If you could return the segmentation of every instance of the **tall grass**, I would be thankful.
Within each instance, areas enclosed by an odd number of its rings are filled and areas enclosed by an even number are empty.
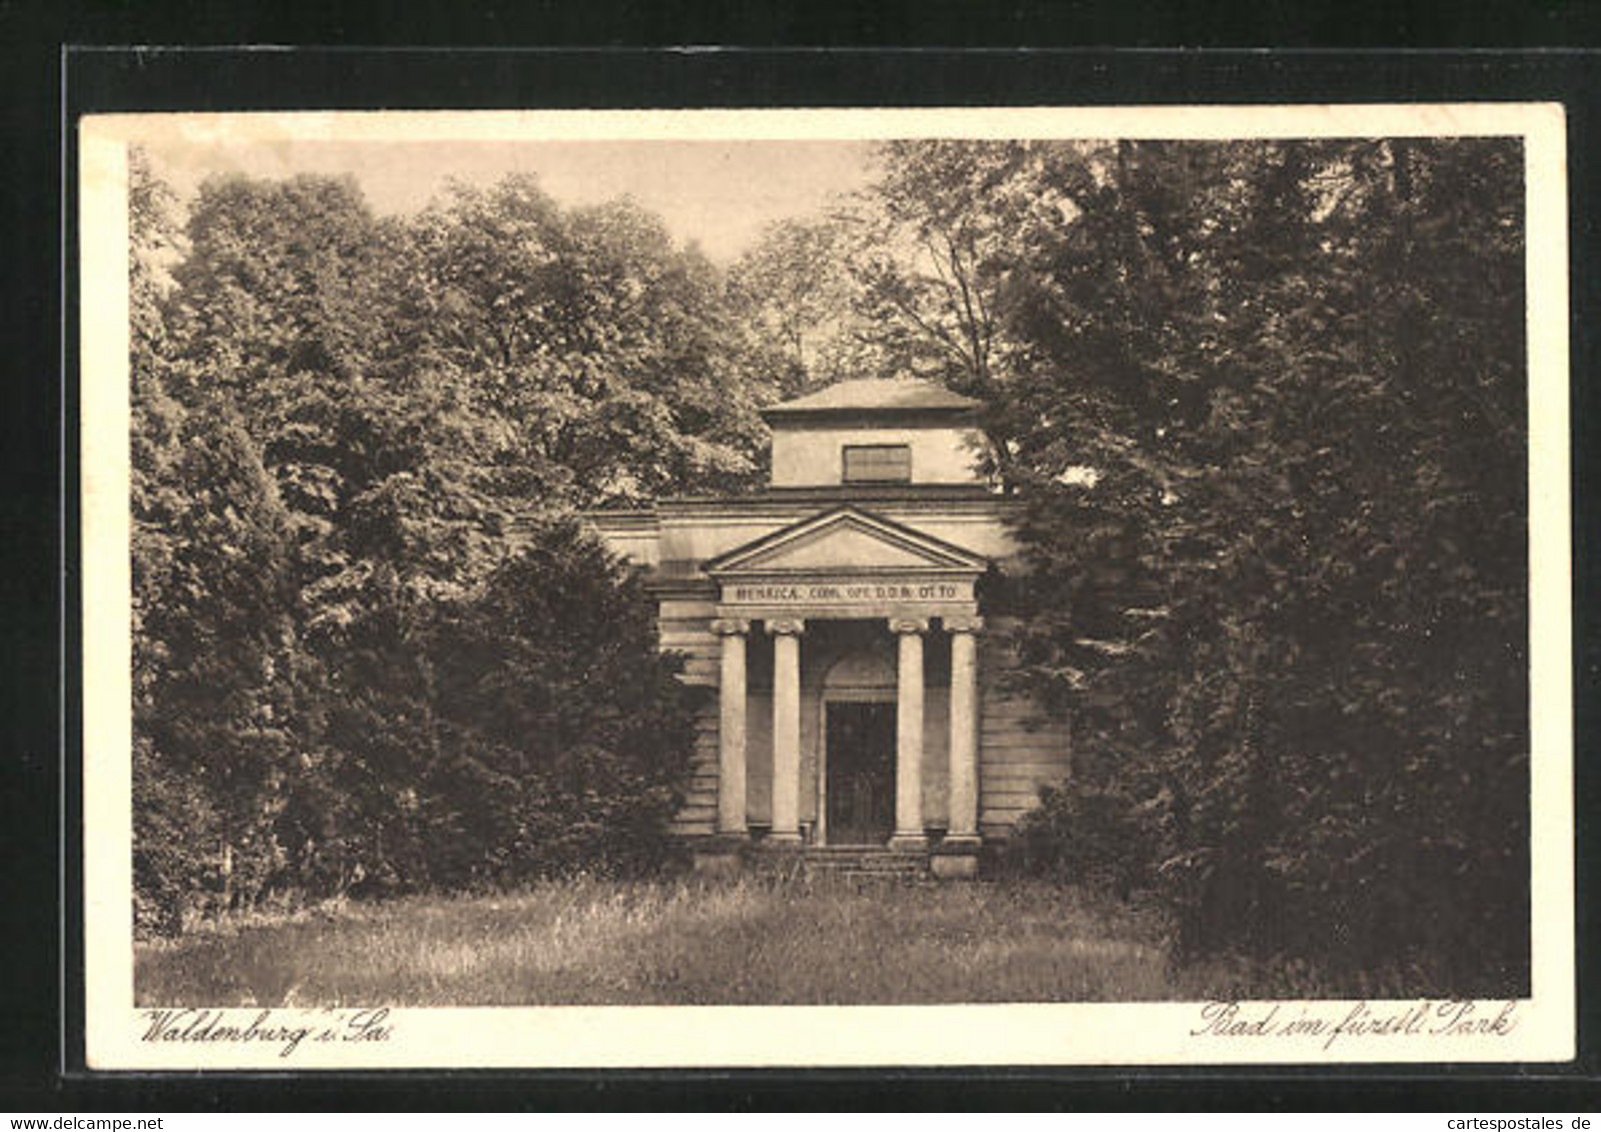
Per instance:
[[[1155,1000],[1188,997],[1170,976],[1159,922],[1069,889],[1031,882],[931,885],[744,877],[720,882],[686,879],[654,882],[566,881],[498,897],[422,897],[222,926],[175,941],[140,945],[136,958],[136,994],[140,1005],[331,1005],[456,1006],[588,1004],[888,1004]]]

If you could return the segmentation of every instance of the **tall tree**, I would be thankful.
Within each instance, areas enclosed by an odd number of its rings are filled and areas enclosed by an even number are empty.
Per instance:
[[[849,268],[859,226],[855,217],[842,214],[828,214],[782,220],[770,225],[755,244],[732,267],[728,276],[731,298],[767,371],[775,378],[778,397],[792,397],[841,380],[878,375],[882,360],[865,355],[878,336],[856,308],[861,291]]]
[[[485,193],[465,190],[416,221],[377,220],[352,181],[302,176],[281,183],[228,177],[205,183],[190,212],[186,241],[161,227],[160,185],[136,180],[135,330],[137,575],[139,580],[140,890],[151,897],[146,923],[170,928],[195,894],[212,906],[251,901],[273,887],[308,893],[408,889],[532,875],[570,860],[576,841],[533,837],[526,825],[574,815],[575,796],[608,805],[617,827],[579,840],[617,866],[653,855],[682,764],[677,683],[636,622],[608,611],[582,656],[542,641],[551,624],[518,615],[516,600],[608,610],[626,590],[617,566],[557,519],[577,506],[661,490],[743,482],[760,427],[724,340],[723,279],[699,256],[673,248],[658,220],[627,203],[566,212],[515,178]],[[612,703],[638,703],[637,731],[599,726],[585,751],[547,751],[567,775],[531,774],[506,812],[485,788],[525,764],[533,737],[512,738],[461,705],[485,702],[472,680],[547,696],[559,673],[590,672],[574,696],[598,720]],[[542,547],[541,567],[508,574],[529,541]],[[642,735],[656,740],[657,763],[643,765]],[[521,584],[552,587],[538,596],[515,592]]]
[[[1089,186],[1059,179],[1076,166],[1056,159],[1048,177],[1042,168],[1054,152],[1078,153],[1078,145],[941,140],[887,142],[878,151],[882,175],[860,198],[853,216],[852,274],[857,284],[856,311],[871,332],[880,366],[887,373],[926,377],[991,406],[980,422],[986,443],[980,465],[1002,486],[1013,487],[1011,427],[999,412],[1010,400],[1014,355],[1029,340],[1014,335],[1004,309],[1013,304],[1018,255],[1026,230],[1076,215],[1073,195]]]
[[[181,504],[173,495],[172,465],[182,452],[178,440],[183,418],[182,407],[170,391],[176,380],[164,304],[171,285],[170,270],[181,254],[182,233],[176,194],[153,170],[147,153],[138,147],[129,148],[129,258],[131,418],[131,505],[134,578],[133,627],[137,638],[146,612],[160,600],[160,589],[171,552],[160,519]]]
[[[333,324],[314,286],[318,271],[302,271],[316,235],[294,229],[283,201],[247,181],[215,182],[202,191],[185,240],[177,235],[171,195],[138,156],[131,168],[134,570],[135,574],[136,795],[140,800],[135,869],[144,869],[142,889],[157,896],[146,920],[171,928],[189,904],[250,902],[262,894],[284,862],[276,821],[302,761],[316,746],[315,723],[299,701],[308,667],[299,634],[308,549],[327,528],[327,498],[298,491],[307,463],[284,453],[289,386],[314,387],[323,355],[307,345],[308,326]],[[307,252],[297,262],[284,248],[296,244]]]
[[[990,372],[1006,387],[989,418],[1030,501],[1021,530],[1034,570],[1022,592],[1021,683],[1078,719],[1081,781],[1118,798],[1149,873],[1174,904],[1191,951],[1233,945],[1305,955],[1354,971],[1427,957],[1438,986],[1502,992],[1526,978],[1527,812],[1522,470],[1521,207],[1518,154],[1508,142],[1379,142],[999,146],[972,166],[1002,178],[982,193],[944,193],[949,231],[1003,232],[1011,262],[994,275]],[[1451,971],[1441,936],[1456,930],[1499,942]],[[1457,899],[1473,883],[1483,898]]]
[[[729,326],[719,277],[697,252],[676,250],[660,221],[627,201],[564,212],[527,177],[509,177],[484,191],[462,185],[416,220],[415,239],[420,250],[408,316],[418,355],[443,372],[471,375],[478,403],[508,423],[507,475],[530,492],[582,505],[634,501],[672,488],[733,489],[754,482],[761,433],[754,402],[740,379],[743,372],[726,347]]]

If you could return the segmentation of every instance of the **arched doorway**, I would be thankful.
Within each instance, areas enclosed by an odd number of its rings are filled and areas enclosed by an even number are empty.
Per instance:
[[[823,678],[822,703],[820,798],[821,840],[830,845],[883,845],[893,832],[895,816],[896,679],[894,654],[885,640],[851,650],[834,663]]]

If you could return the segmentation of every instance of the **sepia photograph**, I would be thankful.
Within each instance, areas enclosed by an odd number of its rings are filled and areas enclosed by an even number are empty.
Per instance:
[[[86,919],[91,1050],[107,1065],[790,1064],[1511,1060],[1571,1053],[1573,1037],[1564,232],[1560,107],[1488,106],[1161,111],[133,115],[85,121],[82,148],[85,680]]]

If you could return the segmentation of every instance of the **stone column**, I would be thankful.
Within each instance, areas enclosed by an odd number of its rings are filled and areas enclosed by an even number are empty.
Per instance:
[[[800,699],[799,644],[805,621],[798,619],[767,620],[767,629],[774,637],[773,698],[773,756],[771,841],[778,843],[797,843],[800,839],[798,828]]]
[[[747,832],[746,763],[747,733],[746,710],[746,644],[749,622],[742,619],[716,619],[711,626],[721,637],[719,761],[717,829],[720,834],[743,835]]]
[[[922,813],[922,768],[924,697],[923,676],[923,633],[929,628],[927,619],[893,618],[888,627],[899,636],[898,665],[896,793],[895,829],[890,845],[900,848],[921,848],[926,842]]]
[[[977,634],[983,627],[982,617],[944,617],[944,625],[951,635],[951,661],[949,763],[949,822],[946,840],[951,843],[978,843],[978,746]]]

